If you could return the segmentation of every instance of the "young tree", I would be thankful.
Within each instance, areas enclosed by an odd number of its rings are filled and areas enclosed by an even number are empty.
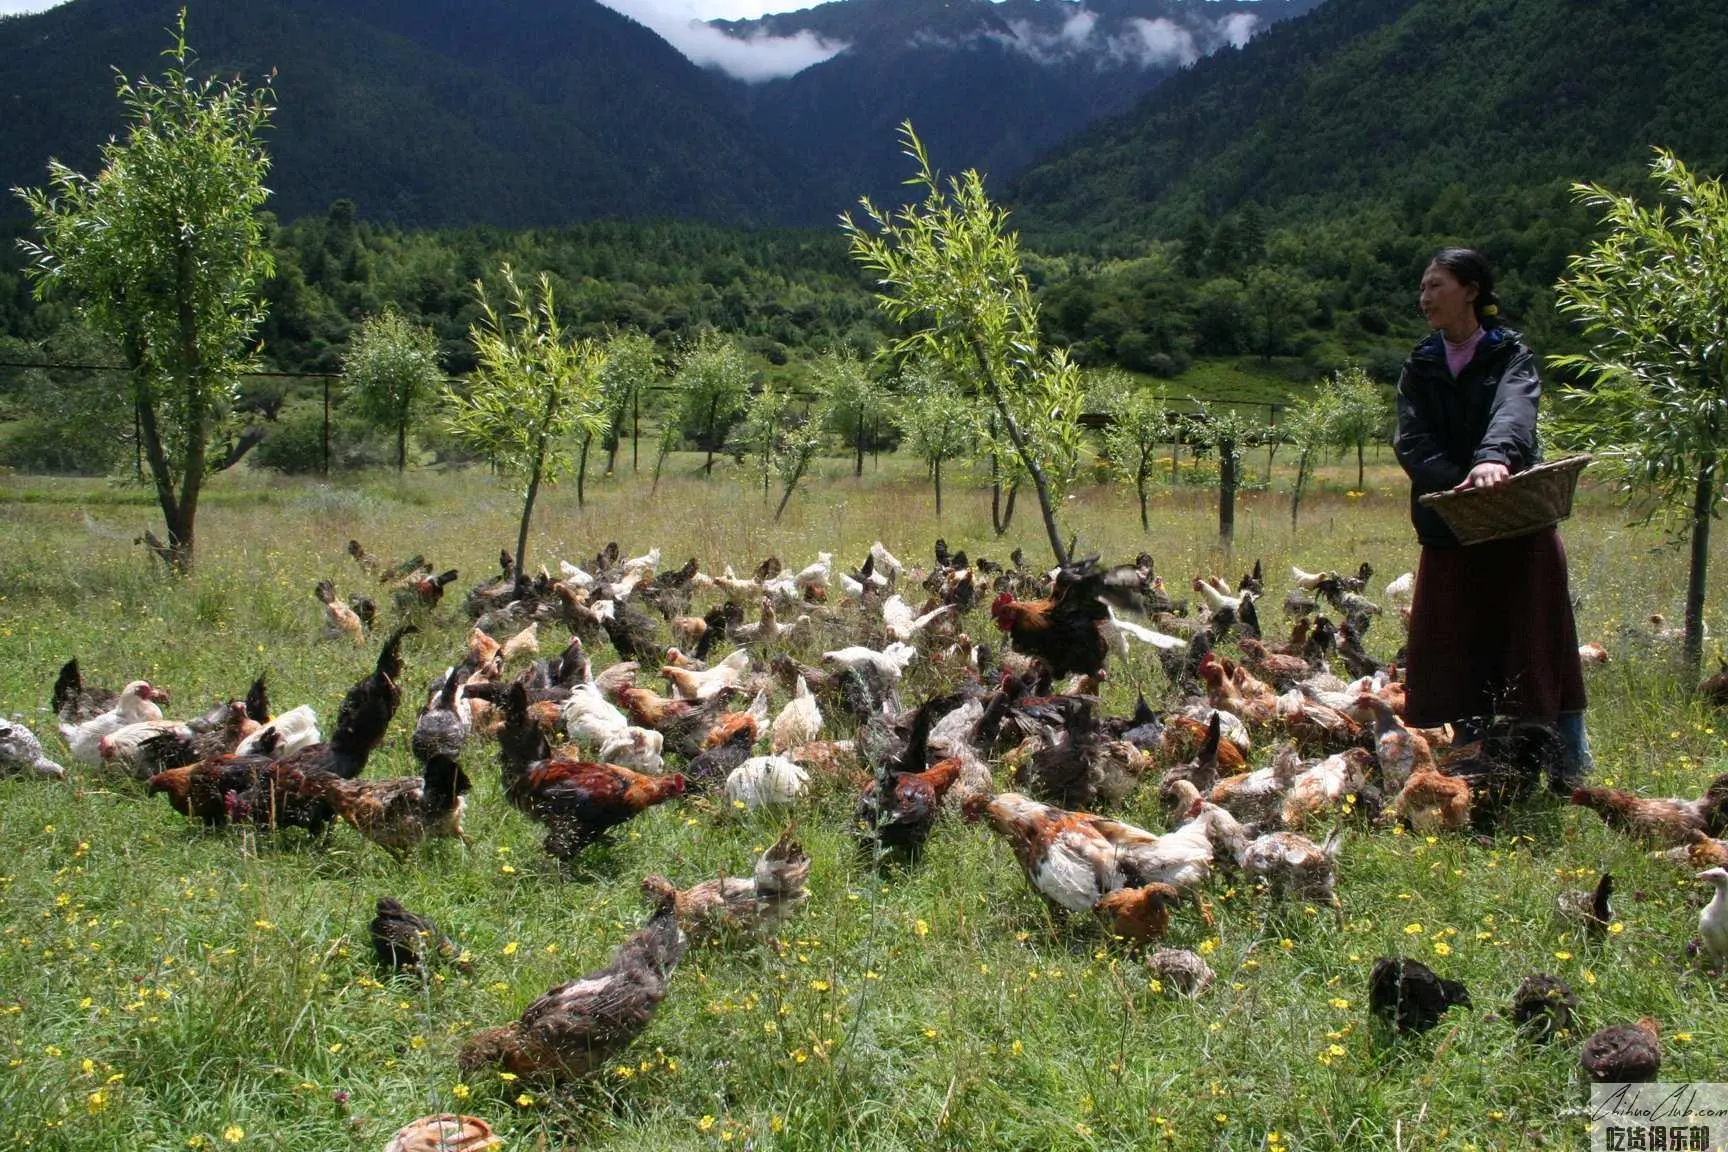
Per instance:
[[[639,464],[639,426],[642,397],[651,385],[660,378],[661,368],[658,350],[652,338],[639,331],[624,330],[616,333],[607,341],[605,367],[602,373],[602,389],[605,400],[607,424],[601,443],[608,453],[606,468],[609,473],[615,470],[617,452],[623,438],[626,421],[631,425],[633,445],[633,469]]]
[[[1358,465],[1356,490],[1361,491],[1365,485],[1365,444],[1385,436],[1393,410],[1387,389],[1376,383],[1360,366],[1352,366],[1334,374],[1329,386],[1337,397],[1337,409],[1332,421],[1334,447],[1341,452],[1354,448]]]
[[[1194,444],[1216,453],[1219,469],[1219,516],[1220,536],[1227,543],[1234,539],[1235,506],[1243,449],[1251,445],[1260,434],[1260,428],[1233,409],[1202,405],[1201,418],[1195,424]]]
[[[1311,282],[1298,275],[1267,264],[1251,269],[1244,279],[1244,290],[1254,347],[1264,361],[1283,349],[1291,334],[1314,307],[1315,297]]]
[[[1660,201],[1651,207],[1593,184],[1576,186],[1579,201],[1600,212],[1610,232],[1571,260],[1558,288],[1560,309],[1579,323],[1594,346],[1584,354],[1554,358],[1555,365],[1582,373],[1592,386],[1565,392],[1570,408],[1557,426],[1568,439],[1596,453],[1630,492],[1652,494],[1661,508],[1685,514],[1691,546],[1685,609],[1684,651],[1695,675],[1700,661],[1711,522],[1723,490],[1723,452],[1728,443],[1728,246],[1728,196],[1720,180],[1697,177],[1672,153],[1659,150],[1650,168]]]
[[[600,381],[604,352],[593,341],[567,341],[558,319],[551,279],[542,273],[532,295],[519,284],[509,264],[501,268],[508,314],[500,314],[480,281],[474,285],[483,317],[469,332],[477,366],[467,393],[445,389],[446,420],[452,433],[469,448],[490,459],[503,475],[523,487],[524,499],[515,551],[517,573],[527,572],[527,542],[534,507],[541,484],[554,482],[571,467],[573,440],[578,436],[599,434],[604,427]]]
[[[1173,440],[1174,432],[1166,395],[1160,387],[1111,388],[1100,397],[1101,406],[1112,418],[1104,433],[1105,452],[1112,471],[1119,479],[1134,483],[1137,492],[1142,530],[1149,531],[1148,488],[1160,446]]]
[[[162,80],[117,78],[117,94],[131,118],[125,141],[111,140],[101,148],[103,171],[93,179],[51,161],[48,189],[19,190],[42,237],[22,244],[39,297],[60,289],[75,296],[93,325],[120,345],[129,371],[131,404],[168,534],[158,553],[174,572],[190,572],[194,560],[196,515],[209,464],[208,448],[235,395],[237,375],[253,363],[252,335],[264,317],[258,290],[273,268],[258,211],[269,193],[263,182],[269,162],[260,138],[273,111],[271,90],[196,78],[182,11]]]
[[[891,318],[916,329],[897,346],[902,355],[924,350],[940,360],[968,392],[995,413],[999,427],[1031,479],[1056,562],[1067,563],[1067,551],[1055,516],[1062,468],[1076,467],[1083,438],[1079,422],[1084,396],[1077,369],[1062,351],[1042,348],[1035,301],[1021,265],[1017,235],[1006,228],[1006,212],[991,202],[978,172],[971,169],[943,185],[909,122],[901,127],[906,152],[918,168],[910,183],[923,189],[924,200],[890,213],[862,200],[865,223],[842,219],[855,258],[879,278],[878,304]]]
[[[398,473],[405,471],[406,440],[415,404],[439,387],[443,380],[437,336],[429,329],[413,323],[391,307],[364,320],[352,338],[343,363],[348,398],[367,421],[395,430],[397,447]]]
[[[726,433],[748,407],[752,372],[743,353],[729,337],[708,330],[684,352],[675,381],[679,395],[678,424],[684,435],[694,440],[707,451],[703,475],[711,476],[714,454],[724,441]]]
[[[1321,452],[1336,442],[1334,427],[1340,408],[1337,390],[1333,387],[1334,380],[1321,388],[1310,402],[1297,406],[1294,414],[1281,425],[1280,431],[1284,439],[1293,446],[1298,454],[1296,474],[1292,485],[1290,511],[1292,531],[1297,527],[1300,506],[1307,486],[1312,477],[1314,463]]]
[[[820,388],[825,393],[824,421],[828,429],[853,450],[855,478],[862,475],[865,449],[874,432],[889,412],[887,393],[870,374],[869,366],[848,351],[827,352],[816,361],[813,372],[820,378]]]
[[[946,376],[940,366],[927,360],[915,361],[902,375],[902,394],[894,418],[909,451],[927,464],[933,482],[936,516],[940,518],[942,511],[942,475],[945,462],[966,456],[978,438],[974,406]]]

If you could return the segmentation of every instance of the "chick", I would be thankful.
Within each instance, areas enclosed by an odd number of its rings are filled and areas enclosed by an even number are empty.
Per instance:
[[[1152,883],[1138,888],[1124,888],[1108,893],[1097,902],[1093,910],[1109,924],[1114,934],[1137,946],[1159,940],[1169,928],[1171,911],[1182,897],[1176,888],[1164,883]]]
[[[1592,891],[1563,891],[1557,898],[1557,913],[1563,921],[1583,926],[1589,939],[1597,942],[1604,936],[1613,917],[1610,900],[1613,888],[1612,875],[1604,872]]]
[[[1146,957],[1146,965],[1152,979],[1185,995],[1196,996],[1205,991],[1214,981],[1214,972],[1202,957],[1190,950],[1163,948]]]

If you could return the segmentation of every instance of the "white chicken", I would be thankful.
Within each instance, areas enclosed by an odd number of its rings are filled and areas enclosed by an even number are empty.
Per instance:
[[[815,562],[798,572],[793,578],[793,583],[798,593],[802,594],[806,591],[814,591],[819,594],[826,592],[832,579],[833,569],[833,555],[829,552],[819,552]]]
[[[622,567],[626,575],[635,575],[639,578],[651,577],[658,568],[662,555],[662,550],[658,547],[652,547],[649,552],[643,555],[627,559],[623,563]]]
[[[1190,641],[1162,633],[1117,616],[1114,608],[1105,604],[1109,619],[1100,623],[1100,627],[1124,661],[1130,656],[1130,640],[1147,644],[1160,651],[1186,650]]]
[[[894,641],[909,642],[924,632],[927,627],[946,616],[953,610],[953,606],[945,604],[918,616],[909,604],[897,593],[892,595],[883,603],[882,614],[888,636]]]
[[[315,712],[310,706],[300,705],[274,718],[260,729],[243,739],[236,749],[236,755],[254,755],[260,747],[272,749],[269,754],[272,759],[280,759],[322,741]],[[457,706],[459,711],[466,709],[467,701],[459,696]]]
[[[63,778],[66,774],[64,767],[46,757],[34,732],[20,724],[0,719],[0,778],[13,775],[31,775],[58,778]]]
[[[602,762],[652,774],[659,774],[664,766],[663,754],[664,736],[660,731],[631,726],[605,741],[599,748],[598,759]]]
[[[1242,604],[1245,600],[1250,601],[1254,599],[1253,594],[1245,591],[1233,596],[1221,590],[1205,579],[1196,578],[1192,585],[1193,589],[1201,594],[1211,612],[1216,613],[1227,608],[1233,613],[1240,614]]]
[[[809,776],[803,767],[781,755],[751,757],[734,769],[726,778],[725,789],[729,800],[751,809],[791,805],[808,790]]]
[[[859,671],[872,670],[892,681],[898,682],[906,668],[918,654],[909,644],[897,641],[889,644],[882,652],[862,646],[850,646],[846,648],[824,652],[821,659]]]
[[[1385,590],[1385,595],[1388,601],[1397,606],[1407,606],[1412,603],[1415,586],[1415,574],[1407,571],[1386,585]]]
[[[718,663],[706,669],[698,670],[669,665],[661,669],[661,677],[669,682],[674,699],[707,700],[729,687],[737,686],[751,667],[751,657],[745,649],[739,647]]]
[[[564,729],[570,739],[586,747],[598,748],[615,738],[621,737],[630,726],[627,716],[604,697],[598,688],[590,682],[575,686],[560,712]]]
[[[800,675],[795,686],[793,697],[774,719],[770,728],[771,750],[776,754],[818,739],[822,728],[823,719],[819,706],[804,677]]]
[[[1286,828],[1300,828],[1310,819],[1324,812],[1335,809],[1365,785],[1368,765],[1372,762],[1371,754],[1357,747],[1332,756],[1297,774],[1282,806],[1282,819]]]
[[[1293,582],[1300,588],[1310,591],[1314,591],[1325,578],[1328,573],[1313,573],[1307,572],[1294,565],[1291,565],[1291,574]]]
[[[103,739],[127,725],[162,721],[162,713],[155,701],[167,699],[167,695],[144,680],[129,682],[122,691],[113,708],[82,724],[61,724],[59,731],[73,758],[84,763],[97,764],[101,762],[100,746]]]
[[[1721,867],[1714,867],[1700,872],[1697,879],[1712,883],[1716,889],[1713,898],[1701,912],[1699,918],[1699,927],[1703,950],[1719,965],[1728,964],[1728,871]]]

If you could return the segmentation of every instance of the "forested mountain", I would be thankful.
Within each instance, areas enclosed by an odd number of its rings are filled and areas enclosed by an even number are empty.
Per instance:
[[[826,193],[844,207],[864,193],[883,203],[900,199],[908,170],[896,135],[899,123],[910,118],[936,158],[951,171],[974,166],[999,180],[1017,172],[1037,155],[1099,118],[1123,111],[1156,84],[1207,53],[1246,41],[1277,21],[1309,11],[1318,0],[834,0],[813,8],[750,20],[713,23],[738,38],[810,35],[843,51],[788,78],[740,86],[740,94],[761,134],[789,154],[808,158]]]
[[[825,219],[827,210],[812,203],[796,164],[761,142],[745,121],[725,81],[698,68],[649,30],[592,0],[536,0],[534,4],[449,0],[223,0],[191,6],[188,38],[209,70],[262,82],[273,69],[279,108],[267,140],[273,157],[271,209],[286,218],[322,212],[338,197],[352,198],[365,216],[418,226],[555,224],[621,214],[762,223]],[[0,20],[0,188],[44,183],[49,156],[92,172],[100,142],[123,127],[111,69],[156,74],[181,0],[74,0],[41,14]],[[21,207],[8,196],[0,213],[16,216]]]
[[[1432,219],[1461,234],[1505,225],[1508,204],[1531,202],[1577,179],[1636,179],[1655,144],[1672,147],[1700,169],[1720,172],[1728,158],[1728,68],[1728,5],[1712,0],[1331,0],[1308,17],[1275,26],[1240,49],[1224,49],[1156,89],[1131,112],[1090,129],[1020,176],[1011,191],[1021,225],[1048,241],[1107,245],[1181,233],[1195,218],[1216,219],[1251,201],[1287,220],[1387,211]]]

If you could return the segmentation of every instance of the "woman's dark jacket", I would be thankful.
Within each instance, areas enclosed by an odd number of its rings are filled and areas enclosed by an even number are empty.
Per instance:
[[[1480,463],[1499,462],[1516,474],[1541,461],[1535,423],[1541,386],[1534,357],[1517,332],[1500,327],[1486,331],[1472,358],[1455,380],[1448,370],[1442,334],[1437,331],[1417,346],[1404,365],[1397,389],[1398,421],[1394,445],[1396,455],[1412,482],[1412,519],[1420,542],[1425,545],[1454,546],[1459,542],[1436,513],[1417,502],[1421,495],[1454,488]]]

